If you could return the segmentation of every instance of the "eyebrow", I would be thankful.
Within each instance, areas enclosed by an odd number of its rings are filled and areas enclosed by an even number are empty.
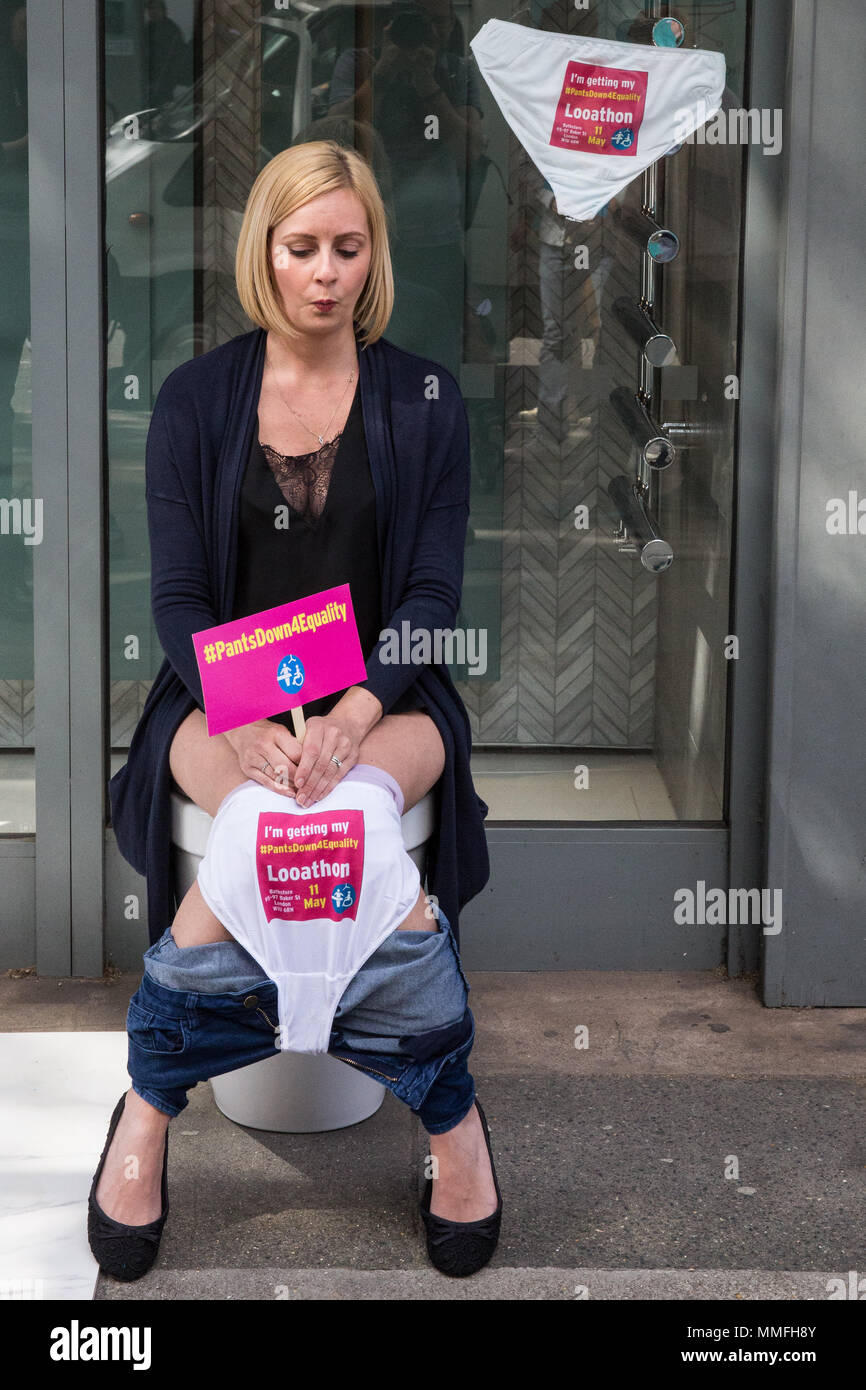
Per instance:
[[[282,236],[279,240],[284,240],[292,237],[296,237],[305,240],[315,241],[317,239],[314,234],[308,233],[289,231]],[[338,235],[333,239],[337,241],[352,237],[357,237],[366,241],[366,234],[360,231],[350,231]]]

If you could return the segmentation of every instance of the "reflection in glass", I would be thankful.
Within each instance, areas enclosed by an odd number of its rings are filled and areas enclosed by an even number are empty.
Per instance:
[[[677,47],[683,44],[685,36],[685,30],[683,25],[678,19],[667,17],[656,21],[652,29],[652,41],[655,46],[662,47]]]

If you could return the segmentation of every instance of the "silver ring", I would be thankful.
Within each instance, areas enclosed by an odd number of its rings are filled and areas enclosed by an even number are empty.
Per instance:
[[[331,759],[332,762],[336,764],[338,768],[341,768],[343,762],[334,754]]]
[[[263,774],[266,772],[267,767],[272,766],[267,759],[264,764],[260,769]]]

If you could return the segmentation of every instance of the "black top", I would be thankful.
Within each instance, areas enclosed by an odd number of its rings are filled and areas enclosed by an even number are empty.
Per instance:
[[[238,543],[238,564],[232,618],[237,619],[348,582],[363,655],[366,662],[379,639],[381,627],[381,590],[374,488],[367,451],[360,392],[358,384],[342,434],[306,455],[282,456],[255,433],[241,489]],[[304,718],[326,714],[346,691],[342,690],[303,704]],[[426,707],[411,687],[393,709]],[[293,731],[290,710],[268,716]]]

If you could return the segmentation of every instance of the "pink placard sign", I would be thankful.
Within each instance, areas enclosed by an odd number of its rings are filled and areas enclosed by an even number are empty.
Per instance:
[[[366,671],[348,583],[192,634],[202,686],[209,736],[278,714],[366,679]]]

